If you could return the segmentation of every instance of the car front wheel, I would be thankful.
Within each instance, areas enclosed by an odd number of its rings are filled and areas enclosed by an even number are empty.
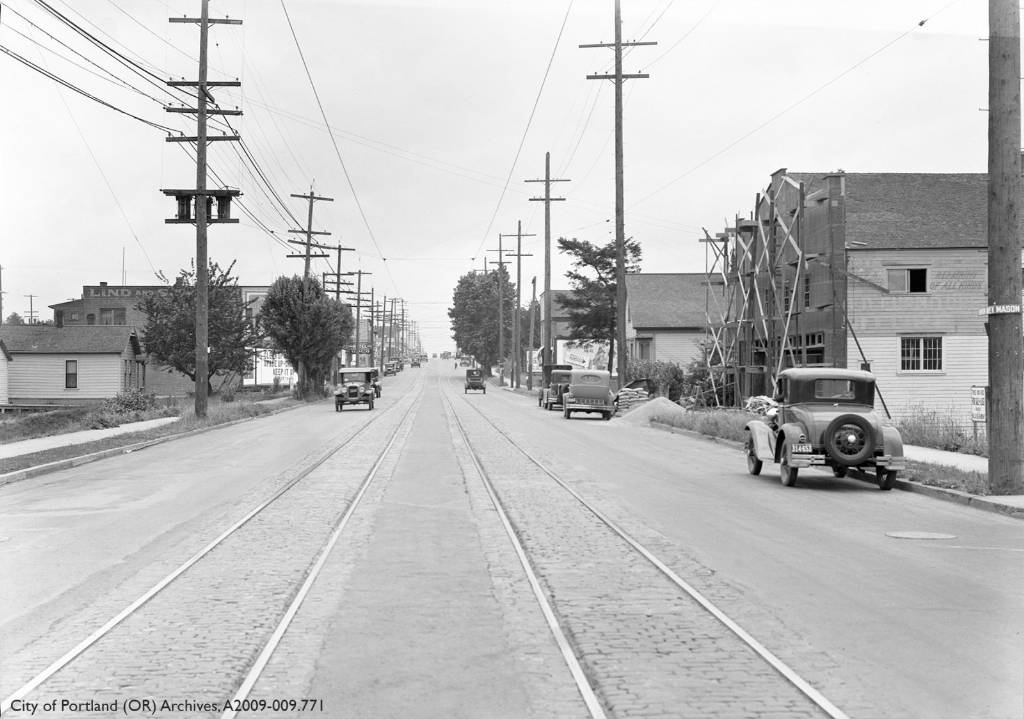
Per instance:
[[[749,432],[745,444],[748,472],[752,475],[756,476],[760,474],[764,463],[757,457],[753,436]]]

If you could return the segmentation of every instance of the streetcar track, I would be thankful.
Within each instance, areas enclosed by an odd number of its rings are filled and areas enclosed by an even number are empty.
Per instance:
[[[769,665],[790,684],[797,689],[832,719],[850,719],[847,715],[807,681],[736,622],[691,584],[687,582],[641,543],[584,498],[542,462],[525,449],[506,431],[500,427],[472,402],[463,396],[464,403],[472,409],[516,450],[570,495],[589,512],[641,556],[661,574],[692,599]],[[474,463],[483,477],[485,473],[449,398],[450,405]],[[508,519],[495,493],[492,499],[499,514],[509,523],[507,530],[512,538],[517,534],[514,525]],[[489,495],[493,490],[489,479],[485,479]],[[520,550],[519,539],[513,538],[518,554]],[[521,555],[520,559],[527,568],[528,559]]]
[[[284,496],[340,451],[360,437],[380,419],[390,415],[402,405],[397,403],[375,415],[339,443],[308,465],[265,500],[257,505],[126,607],[3,700],[0,704],[0,715],[6,714],[14,702],[24,698],[79,657],[173,583],[215,549]],[[423,389],[421,384],[419,393],[406,407],[391,439],[380,453],[370,476],[374,474],[396,439],[409,416],[420,405]],[[346,511],[342,521],[346,522],[351,512]],[[354,505],[356,501],[350,501],[350,510]],[[364,479],[364,488],[369,484]]]
[[[481,480],[483,486],[513,547],[548,626],[592,719],[605,719],[606,715],[593,687],[580,664],[547,596],[505,509],[501,502],[493,485],[476,452],[472,447],[467,432],[458,417],[451,399],[438,382],[440,393],[449,411],[448,416],[449,430],[456,429]]]

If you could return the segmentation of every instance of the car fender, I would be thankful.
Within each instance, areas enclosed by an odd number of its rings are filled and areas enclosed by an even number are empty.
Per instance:
[[[752,420],[746,424],[746,428],[752,438],[756,455],[759,459],[769,461],[774,461],[771,428],[763,422],[758,420]]]
[[[881,430],[884,454],[893,457],[903,457],[904,453],[902,440],[900,432],[896,427],[888,426],[882,426]]]
[[[808,435],[805,428],[800,424],[791,422],[781,426],[778,432],[775,450],[775,461],[781,461],[786,441],[793,442],[799,441],[801,435],[805,437],[807,442],[814,442]]]

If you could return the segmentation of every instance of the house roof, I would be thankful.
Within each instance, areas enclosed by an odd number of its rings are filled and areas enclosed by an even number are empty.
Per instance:
[[[130,341],[134,354],[142,354],[137,334],[130,326],[75,326],[59,328],[48,325],[1,325],[0,330],[0,339],[11,355],[20,353],[43,354],[97,354],[122,353]]]
[[[846,200],[846,240],[848,245],[854,242],[866,244],[853,246],[848,249],[902,249],[981,248],[987,246],[987,174],[895,173],[844,173]],[[819,189],[827,190],[827,178],[831,173],[786,173],[794,180],[804,182],[807,194]]]
[[[703,273],[627,273],[626,278],[628,312],[632,325],[637,328],[683,328],[704,327],[706,323],[706,287],[707,275]],[[713,277],[712,282],[720,286],[721,281]]]
[[[0,354],[8,361],[12,360],[10,353],[5,343],[0,338]]]

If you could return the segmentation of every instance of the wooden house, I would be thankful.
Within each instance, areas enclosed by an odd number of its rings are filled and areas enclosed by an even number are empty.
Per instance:
[[[125,326],[101,326],[57,327],[42,325],[13,326],[4,324],[0,329],[0,338],[11,359],[7,364],[8,394],[10,404],[27,405],[67,405],[88,403],[112,397],[125,390],[145,388],[145,362],[135,330]]]
[[[631,360],[672,362],[684,367],[693,360],[701,357],[701,346],[707,339],[709,289],[713,292],[722,292],[722,282],[703,273],[628,273],[626,277],[627,298],[626,309],[626,339]]]

